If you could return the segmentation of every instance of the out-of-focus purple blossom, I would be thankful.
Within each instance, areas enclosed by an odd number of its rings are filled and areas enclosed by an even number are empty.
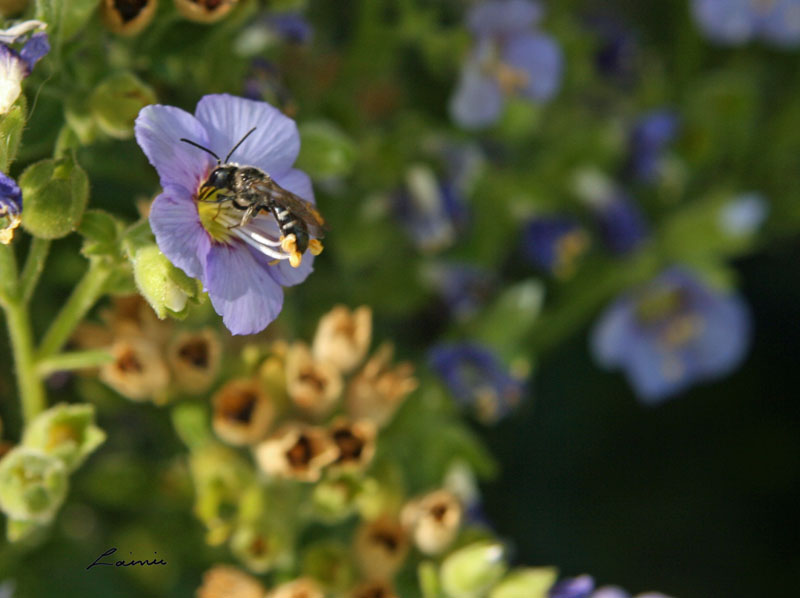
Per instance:
[[[261,57],[252,58],[243,86],[243,96],[249,99],[259,101],[266,101],[280,107],[285,114],[292,115],[295,109],[293,99],[290,93],[281,81],[281,73],[275,64]]]
[[[47,35],[43,30],[47,25],[39,21],[26,21],[8,29],[0,31],[0,115],[7,113],[21,93],[21,86],[23,79],[30,75],[36,63],[48,53],[50,48]]]
[[[744,237],[754,234],[762,225],[768,214],[769,206],[762,194],[754,192],[739,195],[724,206],[720,213],[720,226],[725,233],[734,237]]]
[[[738,295],[722,293],[709,287],[685,269],[674,268],[665,272],[647,285],[624,295],[611,304],[601,316],[592,334],[592,349],[596,362],[605,367],[623,369],[641,401],[648,404],[656,404],[699,382],[721,377],[735,369],[744,357],[750,344],[751,328],[750,315],[743,300]]]
[[[293,12],[286,12],[282,13],[275,13],[269,14],[264,21],[271,27],[274,32],[284,40],[289,42],[301,44],[310,42],[313,36],[313,28],[301,13]]]
[[[781,47],[794,47],[800,44],[800,0],[692,0],[692,12],[698,25],[705,35],[713,42],[724,45],[741,45],[756,39]]]
[[[8,244],[13,240],[15,229],[21,224],[22,202],[22,194],[18,185],[15,180],[4,173],[0,172],[0,243],[4,244]]]
[[[621,255],[630,253],[638,248],[648,236],[648,227],[644,216],[638,205],[625,192],[619,191],[595,207],[595,216],[597,220],[600,235],[604,243],[613,253]]]
[[[429,352],[429,365],[440,377],[456,400],[460,403],[474,409],[479,419],[488,423],[496,421],[503,417],[519,403],[525,388],[525,381],[513,375],[508,368],[492,350],[485,346],[473,343],[440,344]]]
[[[635,177],[644,181],[651,182],[658,177],[667,145],[676,137],[679,127],[679,119],[672,110],[660,109],[645,114],[636,122],[630,137],[630,169]]]
[[[424,273],[428,282],[435,290],[447,306],[454,318],[461,320],[467,319],[476,313],[485,303],[491,295],[495,285],[495,279],[493,273],[472,264],[464,263],[437,263],[431,265]]]
[[[578,258],[585,253],[589,245],[589,238],[586,232],[576,220],[565,216],[543,216],[531,220],[526,226],[523,233],[522,250],[525,257],[535,266],[551,274],[562,277],[571,275],[575,268]]]
[[[582,575],[577,577],[562,580],[553,586],[548,593],[548,598],[590,598],[594,587],[594,579],[588,575]]]
[[[613,17],[606,15],[589,19],[588,26],[597,36],[598,46],[595,55],[595,65],[600,74],[621,84],[628,84],[634,81],[636,74],[637,59],[639,52],[638,42],[632,30]]]
[[[458,233],[465,228],[468,216],[466,202],[461,190],[453,181],[448,180],[440,181],[429,167],[422,165],[413,165],[407,171],[405,189],[395,195],[395,209],[397,216],[418,249],[425,252],[437,252],[452,245],[455,241]]]
[[[314,202],[313,190],[308,175],[292,167],[301,148],[296,123],[269,104],[223,94],[205,96],[199,101],[194,116],[176,107],[156,105],[144,107],[135,123],[135,138],[159,174],[163,192],[155,199],[150,212],[150,223],[160,249],[170,260],[190,276],[201,279],[215,309],[233,334],[252,334],[262,330],[277,317],[282,307],[283,287],[301,283],[312,271],[313,257],[308,250],[296,268],[288,263],[293,252],[283,249],[281,232],[273,216],[261,212],[247,224],[240,226],[241,212],[224,203],[197,202],[198,192],[216,165],[212,157],[195,147],[179,141],[185,138],[205,147],[220,156],[226,156],[249,130],[254,129],[239,146],[232,158],[237,164],[257,167],[269,174],[276,183],[307,201]]]
[[[563,56],[560,46],[552,37],[533,30],[533,26],[540,20],[543,12],[540,4],[527,0],[490,0],[474,7],[467,16],[468,25],[475,37],[475,43],[462,68],[460,79],[450,103],[451,115],[458,124],[466,128],[480,128],[490,125],[500,117],[505,96],[516,95],[538,102],[546,102],[556,94],[560,85],[563,68]]]

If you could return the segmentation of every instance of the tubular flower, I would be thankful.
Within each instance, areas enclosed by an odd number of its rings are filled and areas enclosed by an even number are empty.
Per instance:
[[[270,399],[263,392],[256,381],[241,379],[234,379],[223,386],[213,397],[214,410],[213,427],[217,435],[224,441],[234,445],[251,445],[261,440],[266,436],[275,416],[275,409]]]
[[[528,0],[490,0],[473,7],[468,17],[468,25],[476,38],[476,44],[463,67],[459,83],[450,104],[450,111],[456,122],[465,127],[478,128],[492,124],[500,117],[504,96],[517,95],[538,102],[549,101],[556,93],[560,85],[563,67],[563,55],[560,47],[552,37],[533,30],[533,26],[541,19],[543,10],[539,4]]]
[[[45,22],[31,20],[20,23],[6,30],[0,30],[0,115],[5,114],[10,109],[21,93],[21,81],[29,75],[37,62],[49,52],[50,48],[47,34],[43,31],[47,26]],[[13,48],[12,44],[18,46],[19,50]]]
[[[0,171],[0,243],[5,244],[9,244],[13,239],[15,229],[21,224],[22,200],[22,196],[21,191],[15,180]]]
[[[671,269],[644,287],[618,299],[602,315],[593,333],[592,341],[595,358],[602,366],[623,368],[638,396],[646,403],[656,403],[685,389],[697,382],[717,378],[731,372],[744,357],[750,341],[750,316],[743,301],[737,296],[723,294],[708,287],[686,270]]]
[[[305,412],[313,416],[320,417],[326,415],[332,410],[341,394],[343,386],[340,373],[335,366],[328,362],[314,360],[306,344],[298,341],[289,348],[286,358],[286,383],[287,391],[293,402]]]
[[[415,544],[424,554],[433,555],[441,553],[453,542],[457,535],[462,521],[463,509],[457,497],[447,490],[437,490],[410,502],[404,508],[402,514],[403,523],[410,529]]]
[[[344,305],[338,305],[320,319],[313,341],[312,350],[315,359],[331,363],[344,373],[349,373],[364,359],[371,340],[372,330],[372,310],[366,306],[361,306],[352,311]]]
[[[176,107],[157,105],[144,107],[136,121],[135,132],[137,141],[158,173],[163,191],[154,201],[150,214],[150,223],[161,251],[177,266],[190,276],[201,279],[213,305],[232,334],[252,334],[262,330],[277,317],[282,307],[284,286],[299,284],[312,272],[312,255],[301,255],[295,235],[283,236],[274,217],[261,210],[242,225],[244,211],[229,200],[203,197],[200,202],[200,189],[221,188],[209,183],[209,176],[216,165],[210,154],[226,157],[233,149],[233,166],[252,166],[266,173],[277,185],[309,202],[314,201],[310,179],[305,173],[292,168],[299,152],[300,140],[295,123],[269,104],[223,94],[206,96],[199,101],[194,116]],[[314,238],[309,244],[308,253],[319,253],[322,245]]]
[[[354,546],[356,559],[364,576],[370,579],[391,579],[404,563],[409,550],[409,544],[408,534],[400,522],[387,516],[383,516],[371,521],[362,523],[355,535]]]
[[[263,598],[266,590],[256,578],[234,567],[226,565],[217,565],[204,573],[202,586],[196,592],[197,598]]]
[[[320,478],[323,468],[330,464],[336,459],[338,451],[322,428],[292,424],[288,424],[255,448],[255,457],[262,471],[274,476],[312,482]]]

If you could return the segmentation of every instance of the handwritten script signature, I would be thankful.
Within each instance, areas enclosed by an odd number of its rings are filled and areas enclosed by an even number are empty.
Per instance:
[[[100,560],[105,557],[113,555],[117,551],[117,547],[112,547],[96,558],[94,562],[87,566],[86,571],[96,566],[106,566],[125,567],[137,565],[142,566],[164,565],[168,564],[164,560],[160,559],[144,560],[132,560],[128,561],[122,560],[118,560],[114,562],[108,562]]]

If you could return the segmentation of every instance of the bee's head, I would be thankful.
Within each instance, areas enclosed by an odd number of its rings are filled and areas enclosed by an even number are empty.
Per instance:
[[[200,199],[206,201],[212,199],[214,195],[221,192],[225,194],[233,189],[234,177],[237,167],[229,165],[224,165],[214,168],[200,189]]]

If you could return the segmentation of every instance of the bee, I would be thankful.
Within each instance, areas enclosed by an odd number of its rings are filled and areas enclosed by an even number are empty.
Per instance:
[[[262,211],[273,214],[282,235],[282,247],[290,256],[290,264],[296,267],[300,264],[300,256],[308,249],[316,256],[323,249],[320,240],[328,228],[322,216],[311,203],[279,185],[269,174],[254,166],[242,166],[230,160],[233,154],[257,127],[253,127],[235,144],[223,161],[211,150],[189,139],[181,137],[181,141],[207,152],[216,159],[217,164],[199,190],[198,201],[213,203],[231,202],[232,207],[243,212],[240,222],[229,228],[243,226],[252,220]]]

